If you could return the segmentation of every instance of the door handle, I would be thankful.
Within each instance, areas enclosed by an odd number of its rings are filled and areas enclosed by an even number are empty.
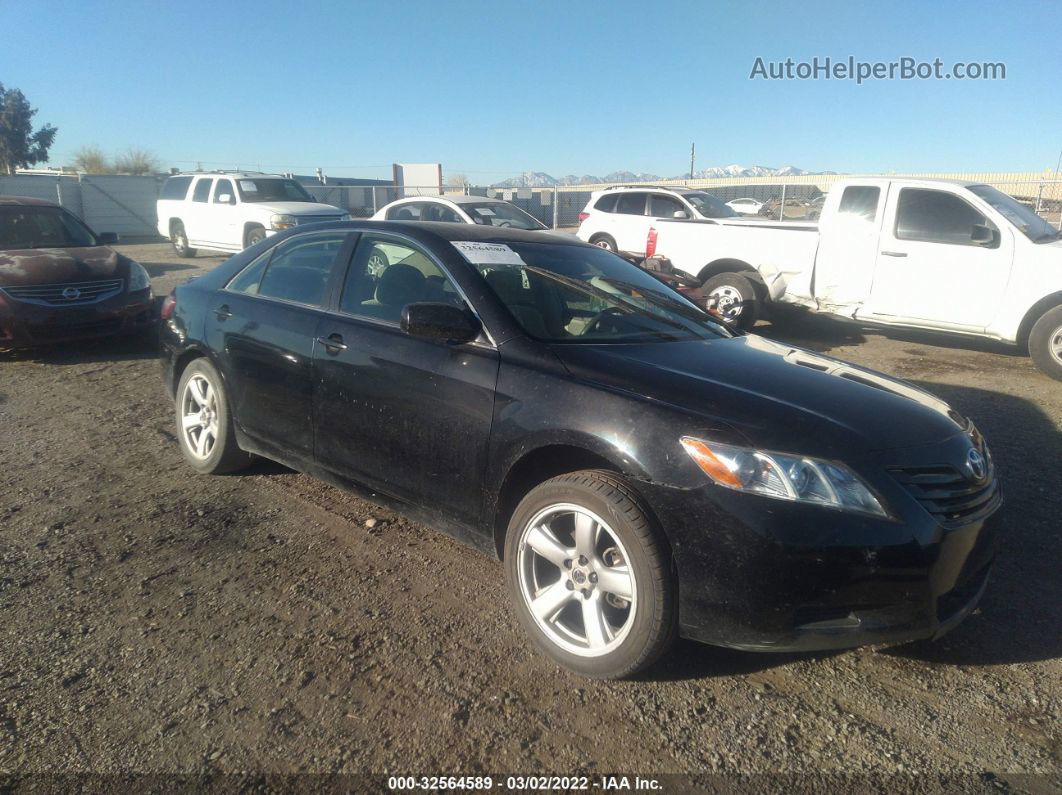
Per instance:
[[[317,337],[316,342],[324,346],[330,354],[334,354],[340,351],[347,350],[348,346],[344,343],[341,334],[335,333],[327,337]]]
[[[906,252],[888,251],[881,251],[881,254],[885,256],[895,257],[902,258],[908,256]]]
[[[233,313],[229,309],[228,305],[224,304],[215,310],[216,317],[219,321],[223,321],[231,317]]]

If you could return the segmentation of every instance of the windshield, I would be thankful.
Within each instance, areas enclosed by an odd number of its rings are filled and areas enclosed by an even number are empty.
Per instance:
[[[74,216],[58,207],[9,205],[0,207],[0,249],[66,248],[96,246],[97,242],[92,232]]]
[[[540,230],[548,228],[530,215],[514,205],[501,201],[458,205],[473,219],[476,224],[530,230]]]
[[[970,191],[987,202],[1030,239],[1035,243],[1045,243],[1060,239],[1060,232],[1033,211],[1034,210],[995,188],[987,185],[970,186]]]
[[[237,182],[242,202],[290,201],[299,202],[314,202],[315,200],[303,187],[293,180],[272,178],[255,179],[241,178]]]
[[[485,244],[493,250],[488,262],[477,262],[475,250],[468,256],[492,290],[527,334],[539,340],[554,343],[619,343],[728,338],[730,333],[706,313],[647,273],[615,255],[597,248],[561,244],[509,242],[505,244]]]
[[[706,218],[725,218],[738,216],[736,212],[715,196],[701,192],[683,194],[684,198],[691,203],[700,215]]]

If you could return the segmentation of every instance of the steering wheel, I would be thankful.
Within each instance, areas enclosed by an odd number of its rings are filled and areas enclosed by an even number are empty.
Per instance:
[[[500,219],[495,226],[508,228],[513,226],[512,222],[508,220],[504,219]]]
[[[607,321],[611,322],[613,330],[617,328],[615,321],[620,318],[626,313],[621,309],[617,307],[609,307],[599,312],[592,318],[588,322],[581,333],[581,335],[588,335],[599,331],[601,326]]]

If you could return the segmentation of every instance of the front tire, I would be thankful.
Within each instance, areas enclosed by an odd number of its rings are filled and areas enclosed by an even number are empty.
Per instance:
[[[1030,333],[1028,346],[1031,357],[1038,368],[1047,375],[1057,380],[1062,380],[1062,306],[1058,306],[1046,312],[1034,325]]]
[[[190,247],[186,231],[182,222],[179,221],[172,223],[170,240],[178,257],[187,258],[191,258],[196,256],[197,250]]]
[[[199,358],[190,363],[183,372],[176,392],[175,407],[176,430],[182,453],[189,464],[198,472],[205,474],[220,474],[239,470],[250,464],[252,456],[238,448],[227,396],[220,374],[207,358]]]
[[[741,331],[748,330],[755,324],[759,309],[756,290],[750,279],[739,273],[722,273],[707,279],[703,284],[702,289],[711,307],[714,303],[720,317],[728,327]]]
[[[506,577],[518,617],[536,647],[565,668],[591,678],[614,679],[630,676],[650,666],[673,643],[677,625],[677,592],[668,546],[639,497],[622,479],[610,472],[590,470],[560,475],[536,487],[519,503],[508,525],[505,552]]]
[[[245,235],[245,248],[249,248],[265,239],[266,235],[264,228],[260,226],[252,226],[247,231]]]

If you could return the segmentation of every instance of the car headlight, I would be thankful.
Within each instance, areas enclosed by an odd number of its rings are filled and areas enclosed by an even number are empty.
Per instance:
[[[779,499],[809,503],[880,516],[889,516],[880,502],[862,480],[843,464],[804,456],[763,451],[683,436],[680,443],[694,461],[716,484],[731,489]]]
[[[141,264],[134,261],[130,261],[129,272],[129,291],[132,292],[148,289],[151,285],[150,276]]]
[[[271,216],[271,228],[275,230],[281,230],[291,228],[297,225],[297,220],[295,216],[288,214],[275,214]]]

